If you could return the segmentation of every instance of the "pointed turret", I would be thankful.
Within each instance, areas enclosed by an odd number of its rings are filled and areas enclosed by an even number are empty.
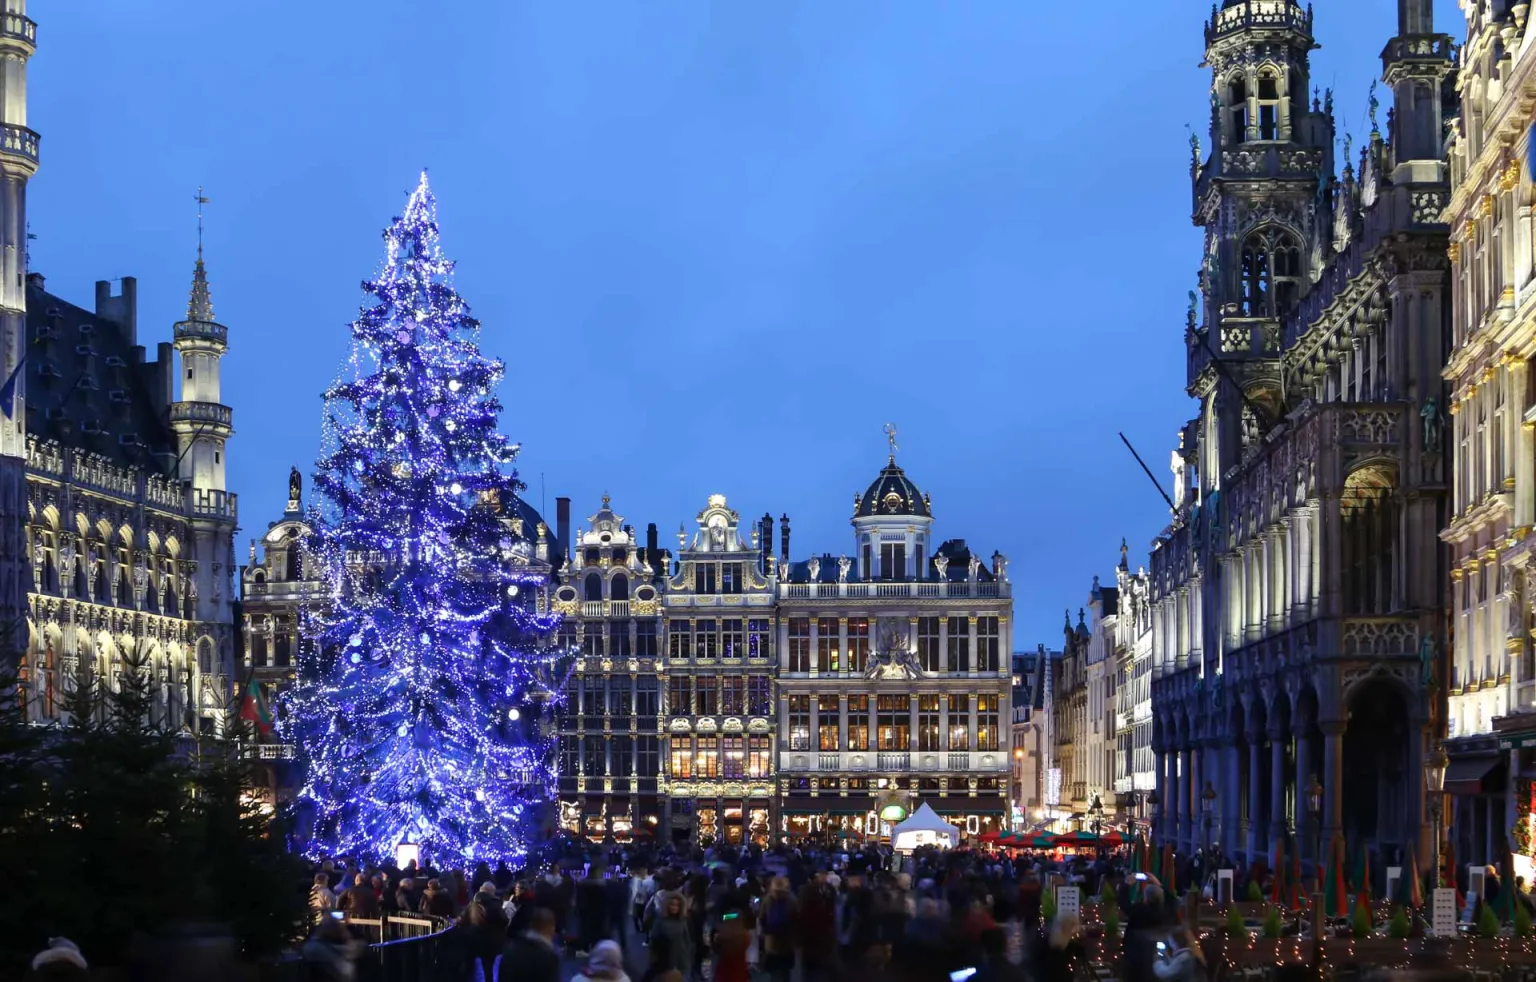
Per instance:
[[[198,243],[186,319],[174,325],[174,346],[181,359],[179,399],[170,406],[169,421],[178,441],[180,478],[187,491],[193,513],[220,521],[234,521],[234,498],[226,493],[226,442],[232,435],[232,411],[221,402],[221,358],[227,351],[228,329],[215,321],[202,242],[202,205],[208,202],[199,187],[196,199],[198,206]]]
[[[1444,83],[1454,69],[1455,48],[1451,36],[1434,31],[1432,0],[1398,0],[1398,34],[1389,40],[1382,53],[1383,81],[1394,90],[1394,108],[1391,129],[1393,183],[1443,183],[1446,179],[1446,166],[1443,160]]]
[[[187,310],[187,322],[214,323],[214,316],[204,260],[202,254],[202,247],[199,245]]]

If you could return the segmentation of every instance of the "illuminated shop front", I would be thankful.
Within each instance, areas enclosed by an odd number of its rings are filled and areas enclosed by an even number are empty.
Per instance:
[[[780,831],[791,840],[807,838],[852,839],[888,839],[892,828],[924,802],[968,836],[1006,829],[1007,805],[1001,778],[947,778],[785,777]],[[890,806],[894,799],[904,803],[900,812]]]

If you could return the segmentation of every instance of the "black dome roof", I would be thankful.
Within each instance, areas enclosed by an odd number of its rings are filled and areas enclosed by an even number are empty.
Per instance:
[[[886,466],[859,499],[854,517],[871,517],[879,515],[902,515],[932,517],[927,498],[906,476],[891,456]]]

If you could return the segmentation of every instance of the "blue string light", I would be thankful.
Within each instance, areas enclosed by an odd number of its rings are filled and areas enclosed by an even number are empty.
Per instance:
[[[307,832],[305,852],[375,861],[392,858],[398,844],[411,841],[436,862],[520,861],[536,844],[540,807],[554,799],[556,758],[546,722],[559,702],[567,656],[552,643],[560,616],[538,613],[535,604],[545,577],[528,563],[534,549],[513,518],[522,484],[511,467],[519,448],[497,431],[503,364],[478,351],[478,323],[451,284],[452,264],[440,252],[434,200],[424,172],[403,213],[385,232],[386,261],[380,275],[362,285],[372,299],[352,325],[351,362],[325,394],[324,444],[316,470],[311,546],[330,591],[325,605],[304,611],[305,642],[297,682],[282,699],[281,730],[295,746],[306,777],[294,804]]]

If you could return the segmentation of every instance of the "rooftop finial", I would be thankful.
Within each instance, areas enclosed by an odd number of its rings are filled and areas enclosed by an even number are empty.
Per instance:
[[[897,427],[893,422],[888,422],[884,425],[883,429],[888,441],[890,456],[890,462],[894,464],[894,455],[899,449],[896,439],[897,433]]]
[[[195,199],[197,206],[198,236],[197,256],[187,312],[187,320],[192,322],[213,323],[214,317],[203,257],[203,206],[210,200],[203,194],[203,188],[199,186]]]
[[[209,202],[209,198],[204,195],[202,186],[198,186],[195,198],[197,205],[197,223],[198,243],[197,250],[198,260],[202,261],[203,251],[203,205]]]

